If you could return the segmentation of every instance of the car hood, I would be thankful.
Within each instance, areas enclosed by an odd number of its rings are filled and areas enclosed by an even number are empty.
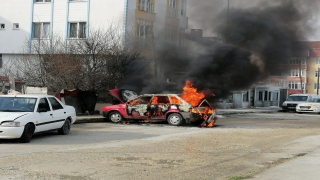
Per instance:
[[[290,104],[297,104],[306,103],[306,101],[286,101],[283,103]]]
[[[11,120],[15,120],[18,119],[18,118],[26,115],[30,113],[28,112],[1,112],[0,118],[0,122],[5,121]]]
[[[123,103],[136,99],[138,96],[139,95],[135,92],[131,90],[123,89],[111,89],[113,90],[109,90],[109,93],[114,97],[121,101]]]
[[[309,102],[305,102],[303,103],[299,103],[299,106],[315,106],[320,105],[320,103]]]

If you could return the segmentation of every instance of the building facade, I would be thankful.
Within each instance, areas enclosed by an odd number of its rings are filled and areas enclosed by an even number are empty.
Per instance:
[[[134,36],[139,39],[144,43],[154,44],[155,38],[163,39],[174,42],[178,44],[183,42],[181,33],[187,29],[188,19],[186,15],[186,0],[1,0],[0,5],[0,71],[11,60],[23,52],[27,46],[25,43],[40,39],[50,39],[54,37],[60,37],[66,42],[76,39],[85,39],[90,35],[90,31],[107,29],[111,26],[116,27],[121,34],[122,42],[123,45]]]

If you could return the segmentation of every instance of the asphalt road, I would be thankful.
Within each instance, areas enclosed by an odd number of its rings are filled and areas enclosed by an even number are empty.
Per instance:
[[[113,124],[108,122],[76,124],[72,126],[71,133],[65,136],[52,132],[33,136],[30,144],[22,144],[14,140],[0,140],[0,179],[227,179],[233,177],[249,178],[274,166],[312,152],[320,147],[318,140],[320,136],[320,114],[280,113],[263,113],[235,114],[220,117],[214,128],[201,128],[190,126],[174,127],[164,123],[145,123]]]

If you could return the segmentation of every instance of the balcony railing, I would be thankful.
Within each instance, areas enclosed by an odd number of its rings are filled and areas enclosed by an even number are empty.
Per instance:
[[[139,10],[144,11],[150,12],[154,12],[154,4],[150,2],[145,2],[143,1],[139,3]]]
[[[167,13],[167,16],[173,18],[178,18],[178,10],[176,9],[170,8]]]

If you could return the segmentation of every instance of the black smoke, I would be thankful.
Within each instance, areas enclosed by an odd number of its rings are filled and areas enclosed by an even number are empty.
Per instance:
[[[165,44],[157,49],[156,59],[158,71],[158,78],[154,79],[149,76],[141,75],[139,82],[145,83],[137,85],[137,81],[125,82],[137,88],[140,93],[155,93],[172,92],[177,93],[182,92],[182,88],[188,78],[198,90],[209,90],[219,98],[225,97],[232,91],[245,89],[257,82],[264,79],[281,64],[289,60],[297,49],[307,49],[309,48],[296,41],[305,40],[305,33],[312,28],[307,23],[311,12],[301,10],[293,0],[287,0],[266,6],[261,4],[251,8],[233,8],[229,9],[228,17],[226,21],[226,10],[221,12],[213,18],[212,31],[220,37],[221,42],[203,43],[201,47],[188,46],[184,47],[171,44]],[[205,14],[210,14],[208,7]],[[312,2],[308,4],[312,7]],[[145,80],[150,78],[150,82]],[[198,14],[198,18],[202,16]]]

